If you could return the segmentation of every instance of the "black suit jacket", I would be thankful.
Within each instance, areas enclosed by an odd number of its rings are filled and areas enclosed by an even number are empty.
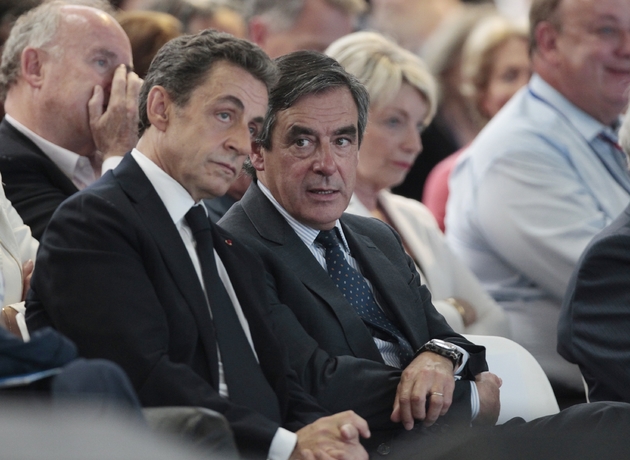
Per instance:
[[[252,247],[262,258],[268,273],[268,291],[274,307],[274,324],[289,350],[292,365],[300,377],[303,386],[315,396],[324,407],[333,412],[350,409],[367,419],[373,430],[400,428],[389,420],[401,371],[385,365],[369,331],[325,271],[282,216],[256,185],[252,184],[240,202],[235,204],[218,224]],[[398,236],[391,228],[378,220],[344,214],[341,221],[351,252],[375,290],[380,305],[396,317],[411,345],[416,350],[432,338],[441,338],[464,347],[472,354],[462,378],[469,379],[486,368],[485,348],[476,346],[454,332],[431,304],[429,291],[421,283],[412,259],[405,254]],[[449,417],[470,422],[470,382],[458,382]]]
[[[0,166],[6,194],[24,221],[30,227],[34,237],[40,239],[53,213],[64,200],[78,191],[77,187],[73,183],[34,143],[3,119],[0,125]]]
[[[211,327],[211,320],[203,290],[180,234],[155,190],[131,155],[127,155],[117,169],[109,172],[97,183],[72,197],[59,207],[41,242],[27,306],[28,327],[38,327],[49,322],[76,343],[81,356],[106,358],[118,363],[127,372],[144,406],[202,406],[221,412],[230,423],[240,450],[248,456],[251,449],[260,456],[265,456],[278,425],[246,407],[236,405],[222,397],[212,385],[209,357],[214,347],[207,332]],[[290,368],[285,350],[278,343],[268,325],[269,305],[264,294],[263,268],[258,258],[222,229],[213,226],[213,240],[223,242],[216,249],[227,270],[248,322],[262,370],[278,397],[285,427],[294,431],[324,414],[324,410],[302,389]]]
[[[558,324],[558,352],[567,360],[578,365],[589,387],[590,401],[621,401],[630,402],[630,206],[619,217],[593,239],[582,255],[574,272],[564,299]]]

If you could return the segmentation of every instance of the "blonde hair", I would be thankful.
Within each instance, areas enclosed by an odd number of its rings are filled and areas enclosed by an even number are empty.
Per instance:
[[[498,48],[513,38],[523,39],[526,43],[528,39],[528,29],[526,23],[518,23],[500,15],[493,15],[482,20],[470,33],[463,47],[461,69],[462,82],[460,88],[461,93],[469,101],[471,113],[481,127],[489,120],[488,116],[481,110],[481,101],[484,92],[488,86],[494,62],[494,54]]]
[[[424,63],[419,57],[380,34],[375,32],[356,32],[338,39],[327,48],[326,54],[334,58],[344,67],[346,71],[354,75],[366,88],[369,94],[371,105],[375,107],[385,105],[395,98],[404,82],[414,87],[425,97],[428,107],[428,112],[424,122],[427,126],[434,116],[437,109],[437,86],[435,80]]]

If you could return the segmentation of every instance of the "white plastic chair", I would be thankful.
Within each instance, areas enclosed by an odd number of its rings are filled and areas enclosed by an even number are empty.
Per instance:
[[[559,412],[559,407],[548,378],[537,361],[525,348],[513,341],[502,337],[493,336],[465,335],[467,339],[476,344],[486,346],[486,357],[490,371],[500,377],[503,382],[500,393],[501,408],[497,424],[501,424],[515,417],[520,417],[528,421],[544,416],[551,415]]]

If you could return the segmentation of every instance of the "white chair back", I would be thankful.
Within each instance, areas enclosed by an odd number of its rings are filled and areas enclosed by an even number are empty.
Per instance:
[[[472,342],[486,347],[486,357],[490,371],[500,377],[503,382],[500,395],[501,407],[499,418],[497,424],[501,424],[514,417],[521,417],[527,421],[544,416],[551,415],[559,412],[559,407],[548,378],[537,361],[525,348],[513,341],[502,337],[492,336],[466,335],[465,337]]]

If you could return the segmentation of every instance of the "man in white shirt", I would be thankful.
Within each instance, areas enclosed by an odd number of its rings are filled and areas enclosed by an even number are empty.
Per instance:
[[[284,460],[317,454],[327,458],[365,459],[367,455],[359,442],[359,436],[369,437],[367,423],[351,411],[324,418],[325,411],[301,388],[271,327],[262,265],[258,258],[225,231],[210,224],[201,199],[223,195],[236,176],[264,119],[269,89],[276,76],[276,67],[257,46],[227,34],[207,30],[197,35],[180,37],[168,43],[154,59],[140,94],[140,139],[136,149],[92,187],[73,196],[59,207],[42,239],[27,310],[29,328],[50,323],[75,341],[82,356],[108,357],[126,370],[144,406],[201,406],[222,413],[231,425],[239,451],[244,457]]]
[[[570,364],[556,352],[556,328],[561,305],[574,267],[590,240],[619,215],[630,201],[630,181],[627,159],[616,143],[620,114],[625,110],[630,77],[630,0],[536,0],[532,3],[530,39],[534,74],[527,87],[518,92],[483,130],[460,159],[451,176],[447,218],[447,239],[453,250],[472,270],[484,286],[507,313],[514,339],[530,351],[541,364],[557,393],[584,399],[582,381],[577,366]]]
[[[4,100],[6,115],[0,126],[0,165],[7,195],[36,238],[40,238],[53,212],[64,199],[89,185],[101,176],[101,172],[116,164],[137,142],[137,96],[142,81],[133,71],[131,47],[127,36],[114,18],[104,11],[93,7],[74,5],[70,1],[47,3],[28,12],[17,21],[5,45],[0,68],[0,99]],[[107,2],[94,0],[92,4],[107,8]]]

